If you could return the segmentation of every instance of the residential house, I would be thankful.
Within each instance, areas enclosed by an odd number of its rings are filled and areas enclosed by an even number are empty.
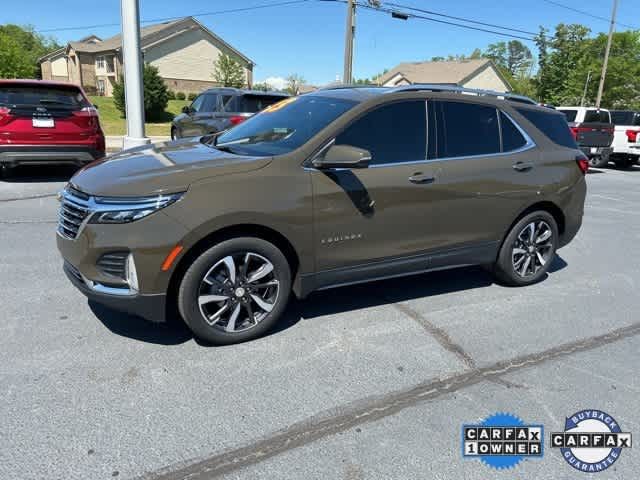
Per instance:
[[[511,90],[510,84],[491,60],[487,59],[474,59],[458,61],[439,61],[423,62],[401,63],[380,77],[379,83],[384,86],[395,86],[421,83],[449,85],[470,88],[507,92]]]
[[[221,54],[229,55],[241,64],[245,72],[246,83],[249,87],[253,82],[253,68],[255,63],[228,43],[205,27],[192,16],[177,20],[148,26],[141,29],[141,48],[144,61],[157,67],[168,88],[174,92],[197,93],[217,85],[213,79],[214,63]],[[94,35],[91,35],[48,54],[40,59],[42,78],[48,80],[68,81],[80,85],[90,94],[112,96],[113,86],[123,72],[122,59],[122,43],[120,34],[104,40]]]

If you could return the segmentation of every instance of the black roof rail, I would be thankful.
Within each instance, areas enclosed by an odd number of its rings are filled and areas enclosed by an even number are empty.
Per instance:
[[[499,92],[490,90],[474,89],[451,85],[431,84],[411,84],[392,88],[388,92],[419,91],[444,92],[466,94],[466,95],[487,96],[528,104],[536,105],[539,103],[528,97],[506,92]]]

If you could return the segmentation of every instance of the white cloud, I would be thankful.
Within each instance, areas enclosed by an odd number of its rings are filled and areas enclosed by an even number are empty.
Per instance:
[[[282,77],[273,76],[267,78],[262,81],[258,82],[259,83],[265,83],[269,84],[272,88],[277,90],[281,90],[285,89],[287,85],[287,81],[286,79]]]

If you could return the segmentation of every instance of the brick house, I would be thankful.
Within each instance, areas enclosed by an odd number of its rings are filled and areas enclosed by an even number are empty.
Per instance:
[[[179,20],[147,26],[141,29],[141,48],[144,61],[157,67],[168,88],[174,92],[197,93],[216,85],[213,79],[214,63],[220,54],[227,54],[243,65],[247,86],[252,84],[254,62],[205,27],[191,16]],[[80,85],[90,94],[112,96],[113,86],[123,72],[122,59],[122,44],[120,35],[103,40],[94,34],[74,42],[39,59],[44,80],[66,81]]]

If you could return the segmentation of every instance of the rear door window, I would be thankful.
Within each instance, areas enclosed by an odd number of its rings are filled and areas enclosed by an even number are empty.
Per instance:
[[[584,123],[611,123],[610,115],[608,111],[605,111],[593,109],[586,110],[585,116]]]
[[[494,107],[470,103],[447,101],[428,102],[436,109],[437,125],[437,152],[438,158],[447,158],[494,154],[501,152],[500,134],[497,111]]]
[[[237,107],[236,96],[232,95],[221,95],[221,111],[226,112],[237,112]]]
[[[564,114],[567,122],[575,122],[577,114],[577,110],[564,110],[560,109],[558,111]]]
[[[502,112],[500,112],[500,121],[503,146],[503,152],[510,152],[526,146],[527,141],[518,128],[514,124],[509,117]]]
[[[372,156],[372,164],[388,164],[412,161],[426,160],[426,109],[424,101],[403,101],[382,106],[366,114],[354,122],[336,137],[335,144],[340,145],[348,145],[368,150]]]
[[[577,148],[575,140],[570,131],[567,123],[565,117],[559,115],[552,111],[544,112],[536,110],[522,109],[518,108],[517,111],[553,142],[561,146],[572,148]]]
[[[201,108],[198,110],[201,112],[216,112],[217,110],[218,94],[203,94],[204,99]]]

